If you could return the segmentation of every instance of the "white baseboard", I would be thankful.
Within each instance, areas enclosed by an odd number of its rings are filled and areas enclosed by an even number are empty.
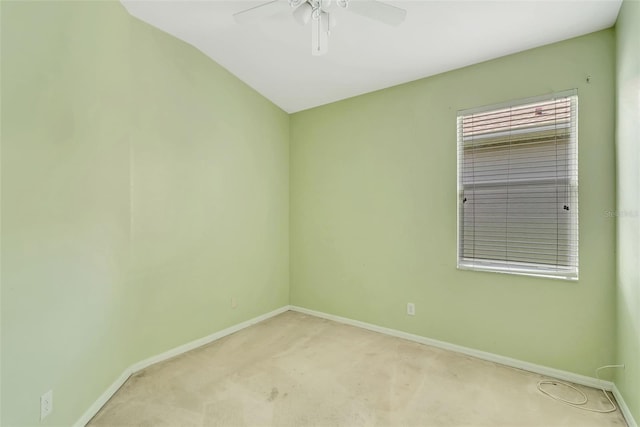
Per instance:
[[[615,384],[611,382],[548,367],[466,347],[372,324],[304,308],[297,306],[284,306],[280,308],[248,320],[194,341],[188,343],[136,363],[127,368],[113,384],[94,402],[74,425],[76,427],[84,427],[102,407],[119,389],[131,375],[153,364],[163,361],[212,342],[260,322],[290,310],[385,334],[479,358],[485,360],[543,375],[591,387],[602,388],[612,392],[629,427],[639,427]]]
[[[85,412],[74,425],[74,427],[84,427],[106,403],[120,388],[130,376],[133,373],[129,367],[113,382]]]
[[[290,310],[302,313],[377,332],[444,349],[464,354],[504,365],[586,386],[608,390],[612,392],[618,404],[619,408],[629,427],[639,427],[625,402],[623,397],[613,382],[603,380],[528,362],[445,342],[384,327],[339,316],[295,306],[290,306]]]
[[[615,384],[613,386],[612,392],[618,404],[618,406],[624,417],[629,427],[639,427],[635,420],[633,416],[622,395]]]
[[[186,352],[202,346],[241,330],[275,316],[290,310],[290,306],[284,306],[275,310],[232,326],[207,336],[177,347],[155,356],[150,357],[131,366],[130,370],[134,373],[154,364],[169,359]]]
[[[186,352],[202,346],[234,333],[255,324],[290,310],[290,306],[284,306],[275,310],[240,323],[207,336],[190,342],[167,351],[160,354],[143,360],[132,365],[125,370],[116,381],[110,385],[100,397],[91,405],[74,425],[74,427],[84,427],[104,405],[119,389],[131,375],[153,364],[169,359]]]
[[[613,382],[602,380],[562,370],[552,368],[496,354],[470,348],[413,334],[408,333],[397,330],[325,313],[296,306],[291,306],[291,310],[310,315],[350,325],[396,337],[460,353],[504,365],[586,386],[598,388],[603,388],[609,391],[613,390]]]

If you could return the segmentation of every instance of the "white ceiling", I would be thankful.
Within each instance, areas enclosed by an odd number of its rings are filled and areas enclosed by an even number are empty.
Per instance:
[[[385,1],[390,4],[407,10],[407,19],[398,27],[392,27],[363,17],[333,5],[338,23],[330,34],[328,55],[311,56],[311,29],[295,23],[286,0],[281,0],[282,12],[252,24],[237,24],[232,17],[234,13],[261,4],[266,1],[240,0],[231,1],[157,0],[121,0],[127,10],[134,16],[196,47],[287,112],[295,112],[517,52],[611,27],[615,22],[622,0],[524,1],[513,0],[437,1]]]

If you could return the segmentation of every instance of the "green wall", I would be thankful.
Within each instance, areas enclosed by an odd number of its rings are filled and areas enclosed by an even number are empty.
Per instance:
[[[596,367],[615,362],[615,220],[604,213],[615,209],[614,111],[615,31],[606,30],[295,114],[291,118],[291,300],[292,304],[593,377]],[[573,88],[579,89],[580,278],[579,282],[456,270],[456,110],[464,109]],[[416,316],[406,316],[406,302],[416,303]]]
[[[617,223],[617,246],[618,264],[617,293],[618,363],[627,365],[624,370],[618,370],[615,382],[636,420],[640,421],[640,240],[640,48],[640,2],[624,0],[616,26],[617,44]]]
[[[54,409],[43,425],[72,425],[130,364],[287,304],[289,288],[288,209],[289,116],[193,48],[130,17],[118,2],[1,2],[2,69],[1,164],[2,188],[1,425],[39,425],[39,396],[47,390],[54,390]],[[231,308],[231,297],[237,298],[238,307]]]
[[[130,32],[132,83],[136,96],[131,105],[131,136],[133,155],[132,191],[133,297],[134,322],[146,338],[133,344],[136,360],[156,354],[170,346],[176,346],[288,304],[289,297],[288,206],[289,116],[204,55],[180,41],[133,19]],[[238,308],[231,309],[231,298],[237,298]]]
[[[54,411],[44,425],[71,425],[130,364],[290,303],[590,376],[596,367],[614,362],[618,330],[617,362],[628,365],[615,380],[636,417],[640,418],[639,370],[640,330],[639,228],[637,216],[619,216],[616,247],[616,217],[608,212],[638,212],[638,55],[638,3],[625,1],[616,31],[607,30],[288,116],[192,47],[130,17],[119,3],[109,2],[1,2],[2,65],[1,194],[2,209],[1,286],[1,425],[38,425],[40,394],[54,389]],[[576,282],[456,270],[456,110],[577,87],[580,100],[580,281]],[[614,132],[616,35],[618,54],[618,199],[616,204]],[[416,317],[405,316],[406,302],[416,303]],[[616,302],[616,249],[618,253],[618,298]]]

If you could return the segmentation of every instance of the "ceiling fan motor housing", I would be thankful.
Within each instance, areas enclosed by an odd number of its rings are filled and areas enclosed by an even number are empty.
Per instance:
[[[317,56],[326,54],[328,50],[328,37],[336,22],[334,14],[329,12],[333,0],[288,0],[289,6],[294,9],[292,15],[299,24],[305,26],[312,20],[312,55]],[[337,6],[355,13],[389,25],[399,25],[405,18],[406,10],[375,0],[367,0],[351,3],[351,0],[336,0]],[[267,3],[233,14],[237,23],[245,23],[261,17],[270,16],[283,2],[279,0],[272,0]]]

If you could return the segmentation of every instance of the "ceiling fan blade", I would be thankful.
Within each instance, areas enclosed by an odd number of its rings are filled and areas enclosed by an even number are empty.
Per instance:
[[[347,9],[357,14],[389,25],[396,26],[400,25],[405,20],[406,14],[406,10],[401,8],[374,0],[350,0]]]
[[[270,17],[276,14],[283,9],[283,5],[288,7],[288,3],[278,0],[273,0],[268,2],[233,14],[233,17],[237,24],[242,24],[256,22],[262,19]]]

